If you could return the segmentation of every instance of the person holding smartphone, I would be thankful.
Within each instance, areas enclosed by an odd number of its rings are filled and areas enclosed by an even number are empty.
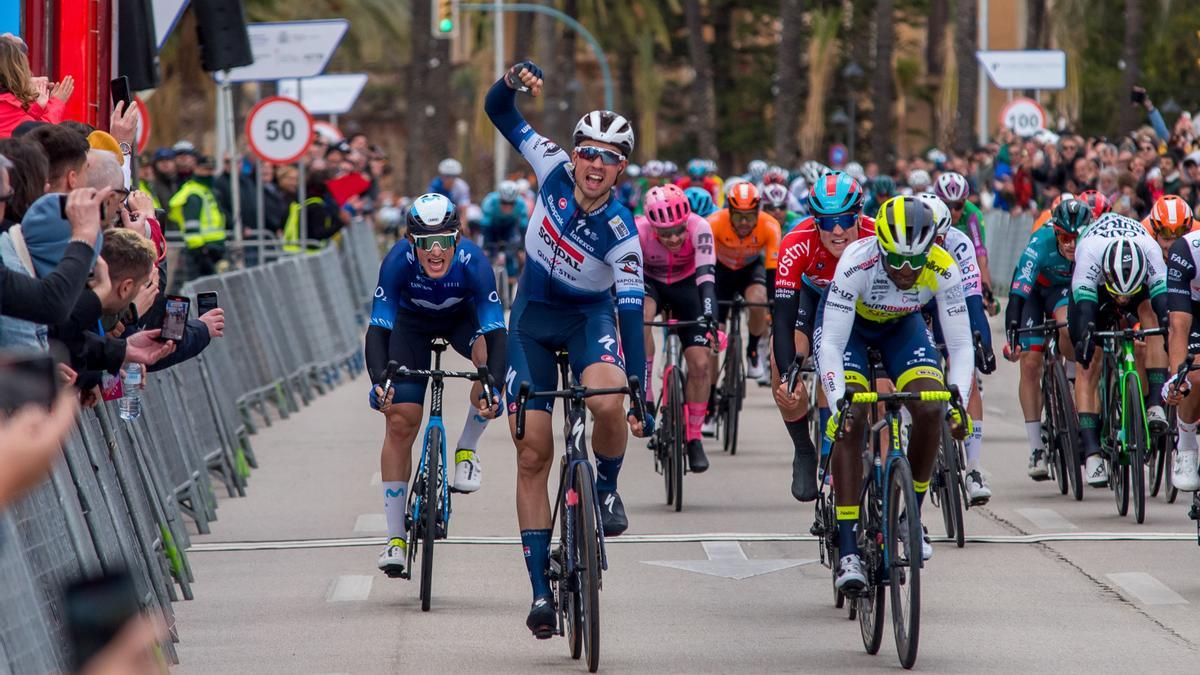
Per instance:
[[[470,493],[480,488],[481,468],[477,453],[478,441],[489,421],[500,413],[500,391],[495,379],[506,372],[506,332],[503,312],[490,262],[481,249],[471,241],[459,237],[459,214],[453,203],[443,195],[432,193],[417,197],[407,215],[408,235],[394,246],[381,265],[365,347],[367,367],[373,383],[369,396],[370,405],[387,416],[386,434],[381,454],[381,472],[389,542],[377,561],[379,569],[394,577],[403,571],[407,559],[405,513],[408,482],[412,468],[412,447],[421,425],[426,380],[414,378],[392,379],[386,368],[389,360],[411,369],[428,369],[431,362],[431,341],[436,338],[446,339],[455,350],[478,366],[486,364],[494,381],[473,385],[465,425],[456,445],[453,490]],[[483,386],[487,386],[488,398],[483,402]]]

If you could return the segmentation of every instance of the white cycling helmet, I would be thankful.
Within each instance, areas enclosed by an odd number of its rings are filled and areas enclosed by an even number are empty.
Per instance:
[[[513,181],[509,180],[505,180],[500,183],[497,189],[498,196],[500,203],[514,203],[518,199],[520,190],[517,184]]]
[[[774,209],[787,210],[790,199],[790,195],[787,188],[783,184],[773,183],[764,186],[761,192],[761,199],[763,204]]]
[[[1114,295],[1123,296],[1132,296],[1140,290],[1147,276],[1148,268],[1145,255],[1133,239],[1122,237],[1111,242],[1106,248],[1102,257],[1102,269],[1107,289]]]
[[[866,181],[866,175],[863,166],[857,162],[850,162],[844,167],[844,172],[848,174],[862,185],[865,185]]]
[[[940,174],[934,185],[934,193],[943,200],[949,202],[960,202],[966,199],[970,191],[969,184],[966,178],[960,174],[955,172],[948,172]]]
[[[756,159],[749,162],[747,166],[747,174],[746,178],[754,182],[760,181],[763,175],[769,167],[765,161],[760,159]]]
[[[663,176],[665,172],[664,162],[656,159],[652,159],[644,163],[642,170],[643,175],[650,178],[658,178]]]
[[[922,169],[915,169],[910,171],[907,177],[908,186],[916,193],[924,191],[928,189],[932,182],[931,178],[928,172]]]
[[[823,175],[829,171],[828,167],[814,160],[808,160],[801,165],[799,172],[809,186],[814,185],[819,179]]]
[[[447,158],[438,163],[438,171],[439,175],[455,177],[461,176],[463,168],[460,162],[452,158]]]
[[[941,198],[935,194],[926,192],[917,195],[931,210],[936,228],[936,238],[944,238],[952,225],[952,215],[948,207]]]
[[[667,176],[673,176],[678,174],[678,167],[673,161],[667,160],[663,162],[664,167],[664,171]]]
[[[616,146],[620,152],[628,158],[633,152],[635,141],[633,128],[626,118],[612,111],[606,110],[596,110],[584,115],[576,125],[573,134],[573,142],[577,146],[586,139]]]
[[[638,164],[630,163],[627,167],[625,171],[625,176],[629,178],[639,178],[642,174],[642,168]]]

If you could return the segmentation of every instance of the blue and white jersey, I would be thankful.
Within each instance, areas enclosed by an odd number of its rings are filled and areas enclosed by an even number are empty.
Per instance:
[[[473,305],[480,327],[480,334],[504,328],[503,308],[496,291],[494,274],[487,257],[478,246],[460,237],[450,268],[441,279],[433,279],[425,274],[409,241],[403,240],[395,244],[381,265],[378,285],[375,292],[370,324],[392,331],[398,309],[428,315],[448,315]]]
[[[470,190],[469,186],[461,177],[454,179],[452,187],[446,187],[440,176],[434,178],[431,182],[427,192],[440,194],[444,196],[457,206],[461,208],[471,205]]]
[[[600,302],[610,297],[611,289],[615,288],[619,309],[636,308],[640,312],[643,296],[642,255],[636,227],[631,212],[614,197],[593,211],[584,213],[575,201],[573,167],[566,152],[550,140],[534,131],[515,108],[515,93],[500,80],[489,92],[485,107],[494,124],[529,163],[537,175],[539,190],[525,233],[527,264],[517,292],[530,300],[548,303],[576,305]]]

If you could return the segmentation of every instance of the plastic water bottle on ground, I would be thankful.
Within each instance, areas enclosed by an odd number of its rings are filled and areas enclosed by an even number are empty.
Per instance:
[[[119,414],[121,419],[129,421],[135,420],[141,415],[142,409],[141,388],[143,377],[143,365],[134,363],[128,363],[125,368],[122,380],[123,395],[119,403]]]

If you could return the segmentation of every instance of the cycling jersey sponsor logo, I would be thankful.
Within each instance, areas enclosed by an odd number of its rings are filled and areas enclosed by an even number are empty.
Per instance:
[[[374,296],[375,298],[387,300],[385,293],[384,289],[380,286],[376,288]]]
[[[492,291],[489,295],[488,300],[494,303],[499,302],[499,296],[497,291]]]
[[[618,238],[622,239],[629,236],[630,232],[623,219],[619,216],[615,216],[608,221],[610,227]]]
[[[544,137],[542,137],[533,147],[534,150],[541,148],[543,153],[543,157],[547,158],[561,151],[560,147],[552,141]]]
[[[616,341],[612,336],[606,334],[598,339],[597,342],[603,346],[607,352],[611,352],[614,345],[615,345]]]
[[[618,259],[618,263],[622,272],[629,274],[638,274],[641,266],[640,256],[638,254],[631,252]]]
[[[847,279],[860,271],[868,270],[875,266],[879,259],[879,255],[877,253],[861,262],[848,268],[847,268],[843,276]]]
[[[566,197],[560,197],[558,201],[558,208],[565,210],[568,204]]]
[[[947,313],[950,316],[956,316],[964,314],[967,312],[967,308],[963,305],[953,305],[948,308]]]
[[[605,353],[607,354],[601,354],[600,357],[601,360],[607,363],[615,363],[615,359],[612,355]]]
[[[1190,269],[1193,267],[1192,263],[1183,257],[1175,253],[1170,253],[1170,261],[1179,265],[1186,269]]]

